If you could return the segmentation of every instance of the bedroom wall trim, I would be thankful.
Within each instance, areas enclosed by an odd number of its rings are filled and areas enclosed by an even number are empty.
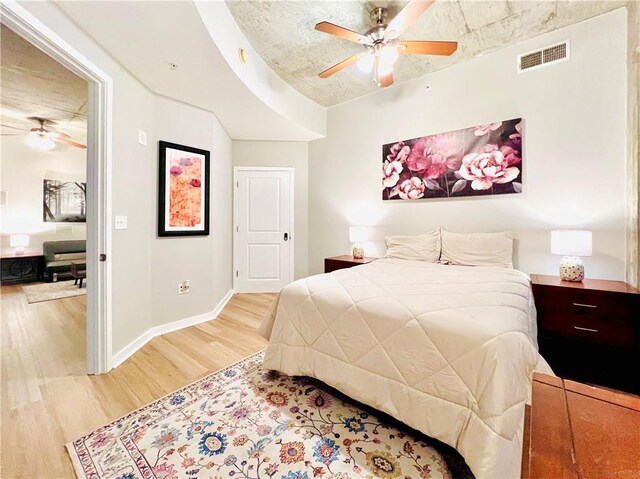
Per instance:
[[[112,153],[113,79],[56,33],[14,0],[4,0],[0,5],[0,18],[2,23],[81,78],[88,82],[87,179],[88,188],[87,201],[87,275],[95,279],[87,291],[87,335],[86,339],[87,357],[86,365],[88,374],[103,374],[111,369],[112,349],[112,267],[111,213]],[[100,261],[100,255],[105,255],[106,260]]]
[[[627,7],[627,34],[628,38],[627,53],[627,165],[628,172],[627,177],[628,210],[627,217],[627,262],[626,281],[637,288],[640,284],[640,268],[638,264],[640,252],[640,196],[638,190],[640,183],[640,109],[638,105],[640,98],[640,37],[638,33],[640,26],[640,4],[636,2],[630,2]]]
[[[139,350],[150,341],[156,337],[172,332],[199,324],[209,321],[217,319],[219,315],[235,293],[233,289],[230,289],[212,311],[157,326],[151,328],[143,333],[130,343],[119,351],[113,355],[112,362],[113,368],[117,367]]]

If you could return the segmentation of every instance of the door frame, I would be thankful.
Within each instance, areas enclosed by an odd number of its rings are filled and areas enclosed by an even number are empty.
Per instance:
[[[290,173],[290,229],[290,245],[291,250],[290,259],[290,279],[294,282],[295,260],[295,240],[297,235],[294,234],[295,220],[294,212],[295,176],[295,169],[292,167],[262,167],[240,166],[235,166],[233,178],[233,240],[233,268],[232,272],[233,286],[233,291],[238,292],[238,261],[237,257],[238,245],[238,201],[237,190],[239,186],[238,174],[242,171],[285,171]]]
[[[86,363],[88,374],[100,374],[108,372],[112,366],[112,304],[111,289],[112,279],[111,256],[111,222],[112,130],[113,81],[109,76],[27,10],[14,0],[3,0],[0,4],[0,21],[5,25],[88,83],[87,140],[87,273],[92,282],[87,291]],[[100,255],[106,255],[106,261],[100,261]]]

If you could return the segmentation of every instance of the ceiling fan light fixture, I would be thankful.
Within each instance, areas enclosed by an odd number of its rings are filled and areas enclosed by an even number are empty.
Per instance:
[[[44,135],[38,134],[34,135],[33,134],[28,136],[27,142],[28,146],[32,147],[32,148],[41,150],[45,151],[53,149],[55,146],[55,142],[49,138]]]
[[[357,61],[357,65],[358,69],[364,73],[371,73],[373,69],[375,59],[373,54],[370,53],[364,56],[363,56]]]
[[[381,61],[378,68],[378,74],[380,77],[388,75],[392,73],[393,73],[393,65]]]
[[[398,50],[396,45],[386,45],[379,52],[381,64],[386,65],[392,66],[397,60],[399,56]]]

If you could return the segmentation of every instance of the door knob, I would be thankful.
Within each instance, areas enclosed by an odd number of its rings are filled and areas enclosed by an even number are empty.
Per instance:
[[[290,238],[288,233],[286,231],[284,234],[284,241],[288,241],[289,239]]]

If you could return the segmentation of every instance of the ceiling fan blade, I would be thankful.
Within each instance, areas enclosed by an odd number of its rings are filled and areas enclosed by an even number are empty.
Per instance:
[[[388,74],[380,77],[380,84],[379,86],[384,88],[389,86],[393,84],[394,80],[392,72]]]
[[[332,35],[357,43],[366,44],[370,43],[368,38],[358,33],[340,26],[333,24],[329,22],[324,21],[315,25],[315,30]]]
[[[67,134],[59,131],[47,130],[45,134],[45,136],[53,140],[60,139],[58,138],[70,139],[70,136]]]
[[[21,131],[26,131],[22,128],[16,127],[10,125],[4,124],[0,124],[1,127],[5,128],[9,128]]]
[[[318,75],[321,78],[326,78],[349,66],[350,66],[357,62],[362,56],[367,55],[367,53],[362,53],[360,54],[354,55],[340,62],[325,70]]]
[[[423,13],[433,4],[435,0],[410,0],[403,8],[389,23],[385,32],[385,40],[391,40],[399,37],[399,35],[412,25],[422,13]]]
[[[457,50],[458,44],[457,42],[440,41],[403,41],[398,44],[399,45],[398,52],[405,54],[418,54],[439,55],[448,56],[452,54]]]
[[[26,136],[29,134],[27,133],[2,133],[4,134],[0,134],[0,136]]]
[[[62,138],[52,138],[53,141],[60,143],[69,145],[77,148],[86,149],[86,145],[81,144],[73,141]]]

